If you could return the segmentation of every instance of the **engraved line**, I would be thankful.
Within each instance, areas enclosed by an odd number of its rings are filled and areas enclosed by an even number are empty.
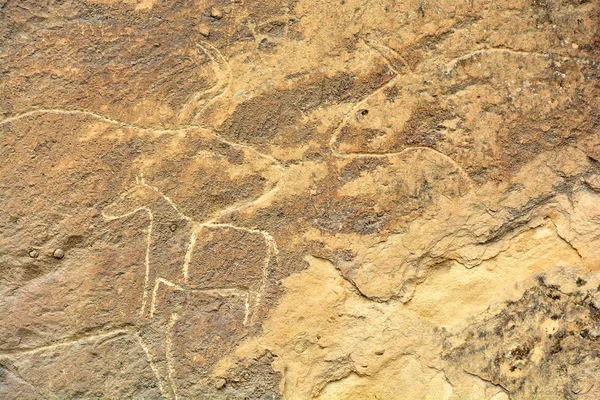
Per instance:
[[[235,204],[231,206],[224,209],[218,211],[212,214],[208,218],[204,223],[209,224],[215,223],[221,218],[225,216],[235,212],[252,206],[253,204],[258,203],[268,196],[270,196],[279,191],[279,184],[282,183],[280,178],[271,189],[265,192],[258,197],[252,200],[239,204]]]
[[[253,323],[265,289],[267,284],[268,278],[269,267],[273,256],[277,259],[279,252],[274,238],[270,235],[264,232],[264,236],[267,243],[267,255],[265,259],[263,269],[263,273],[261,285],[256,295],[256,298],[254,304],[254,311],[252,314],[250,321],[250,325],[254,324]]]
[[[168,377],[173,393],[175,397],[175,400],[179,399],[177,392],[175,381],[173,376],[175,372],[174,368],[172,364],[172,357],[171,353],[173,345],[172,344],[172,331],[179,318],[178,313],[173,313],[170,318],[165,334],[165,354],[167,366],[168,373]]]
[[[256,312],[260,304],[261,299],[267,283],[269,267],[273,256],[278,257],[279,253],[275,239],[267,232],[258,229],[246,228],[224,223],[199,223],[198,226],[203,227],[216,227],[227,228],[262,235],[266,245],[266,253],[263,266],[261,285],[256,292],[256,298],[253,305],[253,312],[249,322],[252,325]],[[246,301],[246,313],[244,321],[244,325],[247,325],[248,321],[248,317],[250,312],[249,296]]]
[[[247,149],[253,153],[261,157],[272,161],[280,169],[284,169],[279,160],[269,154],[263,153],[251,146],[230,141],[214,133],[213,129],[199,125],[181,125],[176,128],[168,129],[170,128],[158,129],[129,123],[113,119],[90,111],[78,109],[39,109],[32,110],[0,120],[0,125],[16,121],[34,115],[51,114],[74,115],[80,114],[96,118],[104,122],[130,129],[136,129],[145,132],[157,134],[172,134],[196,129],[210,133],[212,137],[216,140],[233,147]]]
[[[156,297],[161,283],[165,285],[173,288],[176,290],[185,291],[182,287],[163,278],[156,278],[155,283],[152,294],[150,313],[150,318],[153,318],[156,310]]]
[[[370,93],[357,103],[347,112],[330,139],[329,146],[334,156],[345,159],[366,158],[377,158],[396,157],[412,151],[431,151],[449,161],[457,170],[460,175],[472,186],[474,181],[471,178],[457,162],[447,155],[439,151],[429,147],[419,146],[408,147],[398,152],[378,153],[345,153],[337,150],[336,143],[342,130],[347,124],[350,117],[365,103],[377,94],[384,90],[389,86],[393,86],[400,75],[394,67],[389,59],[376,48],[376,44],[363,39],[366,44],[375,50],[384,58],[390,69],[397,74],[387,82]],[[405,62],[403,58],[398,54],[402,61]],[[395,52],[394,50],[387,48],[391,51]]]
[[[229,140],[225,139],[212,131],[211,132],[214,139],[233,147],[238,147],[247,149],[259,155],[264,158],[268,159],[274,163],[280,170],[285,170],[285,169],[279,160],[273,156],[269,154],[260,152],[251,146],[229,141]]]
[[[275,240],[268,232],[257,229],[246,228],[224,223],[206,222],[204,223],[194,223],[191,234],[182,269],[184,280],[187,283],[189,279],[189,267],[196,242],[197,235],[197,231],[203,227],[228,228],[262,235],[267,245],[267,251],[263,268],[263,275],[260,288],[255,303],[255,307],[258,307],[266,282],[268,275],[268,270],[273,252],[277,257],[278,251]],[[102,211],[103,217],[109,220],[126,217],[144,209],[148,214],[150,220],[146,242],[144,293],[143,292],[142,304],[139,315],[143,317],[148,302],[148,298],[150,291],[150,249],[154,216],[150,209],[146,207],[139,207],[132,211],[119,216],[107,214],[106,209]],[[191,222],[193,220],[181,212],[173,201],[156,187],[148,184],[143,175],[135,178],[136,185],[142,186],[159,194],[176,212],[181,218]],[[155,281],[152,293],[150,308],[150,318],[154,316],[156,305],[156,296],[160,283],[164,283],[180,290],[184,289],[162,278],[158,277]],[[118,198],[122,199],[133,192],[136,188],[134,187],[121,194]],[[247,311],[244,322],[247,322],[249,311]],[[243,205],[235,209],[247,206]],[[247,310],[249,310],[249,305],[247,305]]]
[[[166,392],[162,382],[162,378],[158,368],[154,362],[154,358],[151,353],[149,348],[148,348],[139,334],[138,332],[134,335],[137,337],[138,341],[146,356],[147,361],[155,376],[158,384],[159,390],[163,396],[170,400],[171,396]]]
[[[337,152],[336,156],[346,159],[357,158],[376,158],[397,157],[410,152],[424,151],[431,152],[449,162],[455,167],[457,171],[468,183],[472,185],[473,181],[463,168],[457,162],[447,155],[430,147],[420,146],[414,146],[412,147],[408,147],[398,152],[382,153],[343,153]]]
[[[42,351],[54,349],[82,342],[90,341],[98,338],[109,337],[115,337],[126,334],[131,334],[132,330],[121,327],[103,331],[101,330],[85,335],[73,335],[75,336],[65,338],[59,342],[35,347],[18,349],[7,350],[0,352],[0,357],[10,358],[14,358],[14,356],[19,356],[27,354],[34,354]]]
[[[205,105],[202,108],[198,113],[199,114],[201,113],[212,104],[219,98],[223,96],[230,87],[233,81],[233,76],[231,67],[228,61],[218,49],[207,42],[204,42],[204,46],[198,43],[197,45],[217,64],[220,69],[219,70],[220,75],[219,79],[222,80],[223,75],[226,75],[226,82],[223,84],[221,84],[222,88],[219,93],[215,96]],[[207,48],[213,51],[214,55],[209,52]],[[216,59],[220,59],[220,64]]]
[[[378,49],[374,47],[376,45],[364,39],[363,42],[370,48],[377,52],[384,60],[388,66],[395,74],[395,76],[377,88],[358,102],[354,104],[348,112],[344,116],[342,120],[335,130],[329,142],[329,146],[334,155],[338,156],[342,154],[337,151],[335,144],[342,129],[346,126],[351,115],[353,115],[360,106],[364,104],[370,99],[387,88],[393,86],[400,75],[388,58],[381,53]]]
[[[218,93],[208,100],[208,101],[195,115],[193,119],[201,113],[225,93],[230,86],[232,81],[232,72],[229,64],[227,60],[218,49],[207,42],[204,42],[196,44],[207,56],[216,67],[215,70],[217,78],[217,83],[209,89],[194,94],[186,104],[182,108],[179,114],[179,118],[187,118],[203,97],[214,92]],[[226,75],[226,79],[222,79],[224,75]]]
[[[449,61],[447,64],[447,73],[449,73],[462,61],[468,60],[470,58],[478,55],[490,53],[503,53],[515,55],[528,56],[550,59],[551,60],[556,59],[564,62],[573,61],[578,64],[589,65],[594,65],[595,61],[584,58],[564,56],[558,54],[548,53],[533,52],[509,49],[510,48],[484,48],[458,57]]]
[[[189,267],[192,257],[197,238],[197,230],[193,228],[190,238],[189,244],[185,255],[183,267],[183,275],[184,281],[187,285],[189,278]]]
[[[162,193],[157,187],[147,184],[143,175],[141,173],[141,177],[139,182],[136,182],[140,185],[148,188],[157,193],[168,202],[171,207],[175,210],[180,217],[188,221],[191,221],[191,218],[183,214],[178,208],[171,198]]]
[[[245,297],[244,302],[245,311],[244,318],[242,322],[243,326],[247,326],[248,322],[248,318],[250,313],[250,307],[249,300],[250,292],[247,292]]]
[[[149,225],[147,229],[147,242],[145,258],[145,269],[144,290],[142,304],[140,311],[140,318],[144,315],[145,310],[148,299],[148,293],[150,289],[150,284],[149,280],[150,274],[150,250],[152,233],[154,218],[152,213],[149,210],[148,212],[150,219]]]
[[[159,134],[163,134],[174,133],[192,129],[210,131],[209,128],[197,125],[182,125],[178,128],[172,129],[167,128],[159,129],[130,123],[113,119],[91,111],[80,109],[35,109],[0,120],[0,125],[12,122],[31,116],[40,114],[86,115],[100,120],[104,122],[120,126],[125,128],[141,130],[141,131]]]
[[[393,63],[390,59],[384,52],[388,52],[394,54],[404,65],[412,74],[413,72],[409,64],[404,58],[404,57],[395,50],[385,45],[374,42],[372,42],[365,38],[361,39],[363,40],[367,46],[371,48],[380,54],[380,56],[384,58],[387,63],[389,67],[396,75],[400,75],[399,71],[395,67]]]
[[[344,154],[338,152],[335,145],[340,134],[342,129],[346,126],[351,115],[353,115],[358,109],[358,108],[364,104],[373,97],[387,88],[393,86],[400,75],[396,75],[384,84],[380,86],[361,100],[353,105],[350,110],[346,113],[330,139],[329,145],[334,155],[338,156]]]
[[[241,296],[239,297],[245,296],[248,291],[247,289],[239,287],[230,287],[214,288],[200,289],[196,289],[193,287],[189,287],[188,290],[195,293],[205,293],[209,295],[216,295],[224,297],[231,296]]]
[[[148,299],[148,293],[150,289],[150,284],[149,280],[150,272],[150,251],[152,232],[154,220],[153,214],[149,208],[145,207],[139,207],[132,211],[122,215],[116,215],[112,216],[105,213],[106,208],[100,212],[103,218],[110,221],[130,216],[140,211],[144,211],[147,213],[149,220],[149,224],[147,228],[145,256],[144,262],[145,266],[145,270],[144,289],[142,297],[142,302],[139,313],[139,317],[143,317]],[[129,191],[122,194],[119,198],[122,199]],[[136,176],[136,182],[138,179]],[[111,205],[115,203],[114,201]]]

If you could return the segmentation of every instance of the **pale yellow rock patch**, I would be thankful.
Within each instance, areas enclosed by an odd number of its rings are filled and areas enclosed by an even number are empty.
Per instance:
[[[553,224],[548,222],[544,225],[529,230],[512,239],[507,249],[494,258],[484,261],[476,267],[468,269],[456,262],[450,262],[445,266],[432,271],[425,282],[418,286],[413,297],[407,305],[408,308],[440,325],[451,328],[486,310],[492,304],[498,304],[511,300],[516,300],[522,296],[525,289],[517,284],[540,272],[550,270],[556,267],[577,268],[581,267],[581,258],[571,246],[558,236]]]

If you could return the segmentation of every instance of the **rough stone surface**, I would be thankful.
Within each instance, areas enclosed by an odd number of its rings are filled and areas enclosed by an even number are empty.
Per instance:
[[[208,0],[198,1],[132,0],[0,0],[0,398],[9,399],[135,398],[140,399],[600,399],[600,2],[596,0],[439,0]]]

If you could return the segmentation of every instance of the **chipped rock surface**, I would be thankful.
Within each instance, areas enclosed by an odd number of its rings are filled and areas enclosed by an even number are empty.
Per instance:
[[[0,398],[5,399],[490,399],[599,399],[600,391],[600,1],[594,0],[397,1],[393,0],[201,0],[173,2],[161,0],[0,0]]]

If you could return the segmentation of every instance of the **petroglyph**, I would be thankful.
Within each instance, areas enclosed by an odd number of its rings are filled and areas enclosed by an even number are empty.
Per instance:
[[[139,125],[117,120],[91,111],[79,109],[54,109],[37,109],[24,112],[16,115],[10,116],[0,120],[0,125],[2,125],[26,118],[44,114],[82,115],[90,116],[104,122],[125,128],[134,129],[147,133],[154,134],[161,134],[176,133],[184,130],[193,129],[208,130],[208,128],[198,125],[183,125],[179,128],[175,129],[159,129],[151,127]]]
[[[382,92],[393,87],[398,84],[398,79],[401,74],[397,65],[392,61],[392,57],[399,59],[403,64],[399,67],[406,66],[408,69],[408,63],[403,59],[401,55],[388,47],[375,42],[362,39],[368,46],[378,52],[385,60],[389,67],[395,74],[393,78],[374,90],[352,106],[335,129],[329,141],[329,146],[333,155],[336,157],[348,159],[367,158],[388,158],[397,157],[399,158],[412,152],[424,152],[430,154],[434,158],[440,160],[440,165],[445,164],[450,164],[450,170],[455,170],[468,185],[472,185],[472,179],[457,162],[445,154],[433,148],[424,146],[410,146],[400,151],[379,153],[375,152],[344,152],[339,150],[337,145],[340,134],[344,128],[348,125],[349,119],[357,114],[366,103]],[[413,71],[409,69],[408,75],[414,75]],[[362,112],[368,113],[368,109]]]
[[[166,330],[165,335],[166,339],[165,354],[168,372],[167,377],[168,377],[168,381],[172,389],[175,399],[178,399],[177,388],[173,377],[174,373],[174,369],[172,359],[173,358],[172,351],[172,333],[174,325],[176,324],[179,318],[178,313],[173,313],[170,318]]]
[[[210,133],[213,138],[218,141],[233,147],[246,149],[273,162],[278,168],[283,169],[281,163],[273,155],[262,153],[251,146],[230,141],[217,134],[207,126],[187,123],[178,123],[176,128],[157,128],[126,122],[88,110],[76,109],[48,108],[50,109],[37,109],[6,117],[0,120],[0,126],[23,119],[45,114],[82,115],[92,117],[100,121],[121,127],[135,130],[149,134],[157,135],[168,134],[177,134],[183,132],[191,132],[199,130]],[[203,111],[207,109],[221,97],[227,94],[233,79],[231,68],[228,61],[216,47],[205,41],[199,41],[195,45],[209,57],[213,65],[217,81],[212,87],[194,94],[181,110],[179,116],[179,121],[195,122],[201,118]]]
[[[246,149],[256,154],[261,157],[268,159],[274,163],[278,168],[283,169],[282,165],[276,158],[268,154],[263,153],[250,146],[243,144],[230,141],[214,133],[210,128],[199,125],[181,125],[176,128],[170,128],[160,129],[128,123],[123,121],[116,120],[87,110],[69,109],[37,109],[8,117],[0,120],[0,125],[4,125],[13,122],[38,115],[48,114],[77,115],[86,115],[107,123],[125,128],[137,130],[146,133],[156,135],[171,134],[175,134],[197,130],[209,132],[214,139],[218,141],[233,147]]]
[[[247,228],[224,223],[194,221],[180,211],[172,200],[157,188],[145,182],[145,177],[137,177],[132,187],[120,195],[117,200],[105,207],[102,212],[103,217],[109,221],[129,217],[138,212],[147,212],[149,222],[146,232],[146,239],[144,291],[139,314],[141,319],[156,320],[157,299],[162,286],[178,291],[202,293],[227,297],[233,296],[243,298],[245,307],[244,316],[242,323],[245,327],[255,322],[261,302],[261,298],[267,284],[272,261],[277,262],[278,250],[275,240],[268,232],[257,229]],[[253,274],[242,271],[242,278],[237,287],[219,286],[209,282],[198,285],[198,280],[190,271],[190,266],[194,264],[194,258],[202,254],[194,254],[194,249],[199,245],[198,236],[205,230],[232,230],[260,236],[264,242],[265,253],[256,282],[248,282],[247,277]],[[153,248],[159,249],[153,230],[158,225],[166,226],[178,220],[189,223],[187,244],[178,276],[174,276],[175,281],[166,279],[165,275],[173,277],[169,271],[162,270],[163,265],[154,263]],[[173,304],[167,326],[160,328],[164,330],[162,338],[164,342],[159,344],[148,342],[140,335],[143,346],[153,363],[153,369],[162,383],[162,391],[170,398],[169,392],[177,399],[176,388],[173,383],[171,354],[172,350],[171,337],[173,328],[178,319],[178,304]],[[163,358],[160,350],[164,345],[165,351]],[[159,366],[166,363],[166,369]],[[170,389],[166,390],[165,385],[170,385]],[[157,350],[150,350],[153,346]]]
[[[370,40],[367,38],[363,38],[364,43],[378,52],[386,61],[390,69],[397,75],[401,74],[400,70],[404,68],[408,69],[411,74],[414,73],[409,64],[401,54],[389,47],[375,41]],[[397,61],[401,61],[399,65]]]
[[[136,337],[140,346],[143,350],[146,356],[146,359],[157,379],[158,384],[160,392],[164,395],[168,393],[164,385],[164,381],[160,371],[155,362],[155,357],[152,353],[148,345],[141,337],[137,332]],[[172,397],[167,394],[167,398],[169,399]]]
[[[262,277],[259,290],[248,290],[248,295],[256,297],[253,309],[257,308],[260,301],[260,296],[266,282],[268,270],[271,261],[277,257],[278,252],[275,240],[269,233],[261,230],[241,227],[228,224],[209,222],[195,222],[180,212],[172,200],[160,192],[157,188],[147,184],[143,176],[136,179],[136,183],[132,188],[120,195],[118,200],[107,206],[102,212],[103,217],[110,221],[131,216],[135,213],[141,211],[148,213],[150,222],[147,229],[146,266],[146,273],[144,297],[140,311],[140,315],[144,315],[148,298],[151,297],[151,304],[155,303],[155,293],[161,283],[183,290],[179,285],[162,278],[160,272],[152,271],[150,266],[151,254],[152,229],[157,218],[172,221],[172,215],[161,215],[147,206],[140,205],[150,196],[160,196],[181,219],[192,223],[192,228],[183,264],[181,268],[181,284],[189,284],[189,265],[193,257],[193,252],[199,230],[210,228],[216,229],[220,228],[231,229],[261,235],[264,239],[267,250],[264,260]],[[216,290],[220,288],[211,288],[208,290]],[[151,276],[157,276],[153,280]]]
[[[65,338],[58,342],[33,348],[23,348],[11,350],[8,350],[0,352],[0,358],[14,358],[29,354],[33,354],[44,351],[62,348],[77,343],[91,341],[104,338],[108,339],[120,336],[121,335],[134,333],[133,326],[124,326],[126,327],[121,327],[105,329],[103,328],[93,330],[93,331]]]
[[[573,62],[582,65],[592,65],[597,63],[596,61],[584,58],[563,56],[559,54],[545,53],[527,51],[508,49],[510,48],[485,48],[466,54],[462,55],[451,60],[447,63],[446,70],[447,74],[451,73],[461,62],[472,59],[477,56],[497,53],[515,56],[525,56],[546,59],[550,61]]]
[[[165,279],[159,277],[155,281],[154,287],[152,293],[150,309],[150,313],[149,317],[153,319],[156,308],[156,297],[160,288],[161,284],[165,285],[179,291],[184,291],[185,289],[180,286]],[[140,313],[143,317],[143,310],[141,310]]]
[[[281,399],[462,399],[599,398],[599,346],[600,184],[598,2],[582,0],[482,2],[363,0],[284,0],[165,2],[138,0],[76,0],[58,3],[21,0],[0,5],[0,35],[6,39],[0,57],[0,244],[0,397],[10,400],[50,398]]]
[[[218,212],[205,221],[201,222],[194,221],[182,213],[170,198],[159,192],[157,188],[147,185],[143,177],[137,178],[135,186],[119,195],[119,199],[102,210],[102,215],[107,222],[129,217],[139,212],[147,214],[148,223],[145,233],[146,238],[144,287],[139,312],[141,320],[154,319],[157,305],[157,298],[162,286],[179,291],[191,291],[226,297],[238,297],[244,299],[245,310],[242,324],[246,326],[254,323],[261,299],[268,277],[268,272],[271,262],[276,259],[277,249],[275,241],[267,232],[215,222],[219,217],[244,208],[252,204],[255,200],[239,203]],[[264,240],[266,253],[262,263],[259,282],[251,287],[214,287],[199,289],[189,285],[189,267],[196,242],[198,230],[231,229],[261,236]],[[189,223],[191,232],[179,280],[175,283],[161,276],[152,266],[152,247],[156,226],[164,222],[163,218],[169,221],[180,219]],[[48,109],[37,109],[0,119],[0,126],[46,114],[71,115],[87,116],[105,123],[151,135],[180,134],[191,134],[199,130],[209,133],[215,140],[236,148],[246,149],[272,162],[282,171],[282,165],[274,157],[260,152],[250,146],[229,141],[221,137],[206,127],[199,125],[182,124],[175,128],[157,128],[121,121],[88,110],[52,108]],[[232,78],[228,62],[214,46],[204,42],[196,44],[211,60],[215,67],[217,82],[213,87],[195,94],[181,112],[180,117],[188,121],[197,117],[220,97],[226,94]],[[169,360],[171,349],[170,345],[172,329],[177,320],[177,314],[173,312],[162,336],[164,343],[153,349],[154,343],[135,333],[159,382],[161,392],[170,398],[172,394],[176,396],[175,388],[171,377],[172,367]],[[20,356],[39,351],[86,341],[87,338],[66,339],[62,342],[33,349],[14,349],[3,355],[13,354]],[[164,201],[171,210],[166,215],[142,203],[144,195],[136,192],[141,188],[152,196]],[[103,335],[137,332],[132,328],[125,331],[117,331],[90,336],[90,340]],[[162,353],[159,348],[166,344],[166,352]],[[260,196],[269,195],[276,187]],[[161,365],[167,362],[167,372]],[[136,205],[127,207],[132,202]]]
[[[224,96],[231,85],[232,79],[232,73],[231,68],[227,60],[218,49],[209,43],[202,41],[195,44],[208,56],[215,67],[214,69],[217,80],[216,84],[210,88],[195,94],[190,99],[182,108],[179,114],[179,120],[195,120],[202,116],[200,115],[222,96]]]
[[[0,356],[1,367],[0,372],[3,377],[3,382],[0,386],[0,392],[3,398],[15,399],[26,398],[60,398],[87,397],[91,394],[86,387],[90,381],[83,369],[90,368],[99,376],[111,377],[111,384],[118,385],[128,381],[125,371],[133,366],[143,365],[137,374],[144,379],[148,379],[147,384],[140,388],[129,388],[130,392],[142,391],[144,398],[155,398],[161,394],[155,387],[160,385],[152,371],[152,364],[144,361],[145,351],[138,341],[133,327],[124,327],[86,333],[55,344],[10,354]],[[18,377],[17,385],[12,387],[13,391],[7,390],[4,370]],[[54,375],[55,369],[59,368],[63,376],[71,366],[77,370],[63,377]],[[104,396],[111,397],[115,394],[111,386],[104,391]],[[48,366],[38,361],[50,358],[54,364]],[[75,397],[72,391],[76,388],[81,392]],[[28,392],[33,388],[34,394]],[[78,382],[73,383],[74,378]]]

